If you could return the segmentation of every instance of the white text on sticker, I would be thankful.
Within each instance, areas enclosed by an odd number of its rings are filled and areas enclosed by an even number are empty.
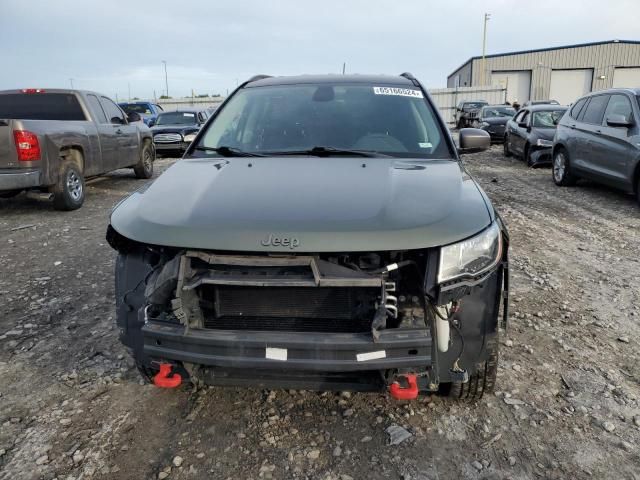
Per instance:
[[[379,95],[386,95],[405,96],[417,98],[423,98],[423,94],[421,90],[393,87],[373,87],[374,94]]]
[[[265,354],[265,358],[267,359],[283,361],[287,361],[287,349],[282,348],[278,348],[266,347]]]
[[[381,359],[386,358],[386,351],[382,350],[383,351],[377,351],[357,354],[356,357],[357,361],[360,362],[378,359]]]

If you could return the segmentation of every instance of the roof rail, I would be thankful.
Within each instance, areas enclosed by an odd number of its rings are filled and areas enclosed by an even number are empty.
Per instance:
[[[260,74],[256,75],[255,75],[247,80],[244,84],[260,80],[267,78],[272,78],[272,76],[271,75]]]
[[[417,79],[409,72],[404,72],[399,75],[409,80],[416,86],[420,86],[420,85]]]

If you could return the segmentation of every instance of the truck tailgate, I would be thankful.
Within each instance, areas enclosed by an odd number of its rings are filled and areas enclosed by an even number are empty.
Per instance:
[[[19,167],[17,156],[17,152],[14,145],[13,130],[13,120],[7,119],[0,119],[0,168],[4,168]]]

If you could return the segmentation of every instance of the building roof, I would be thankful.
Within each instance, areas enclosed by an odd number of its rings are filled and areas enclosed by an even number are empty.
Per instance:
[[[493,54],[485,55],[485,58],[490,58],[516,55],[534,53],[556,50],[569,49],[581,47],[585,47],[616,43],[627,44],[636,44],[640,45],[640,41],[630,40],[622,40],[614,39],[612,40],[608,40],[578,44],[574,44],[552,47],[518,51]],[[447,78],[451,77],[456,72],[474,60],[483,58],[480,56],[473,56],[453,71]]]

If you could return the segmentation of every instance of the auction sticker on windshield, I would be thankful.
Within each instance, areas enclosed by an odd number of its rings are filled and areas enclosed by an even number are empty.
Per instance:
[[[386,95],[405,96],[419,98],[423,98],[423,94],[421,90],[410,89],[393,87],[373,87],[374,94],[379,95]]]

